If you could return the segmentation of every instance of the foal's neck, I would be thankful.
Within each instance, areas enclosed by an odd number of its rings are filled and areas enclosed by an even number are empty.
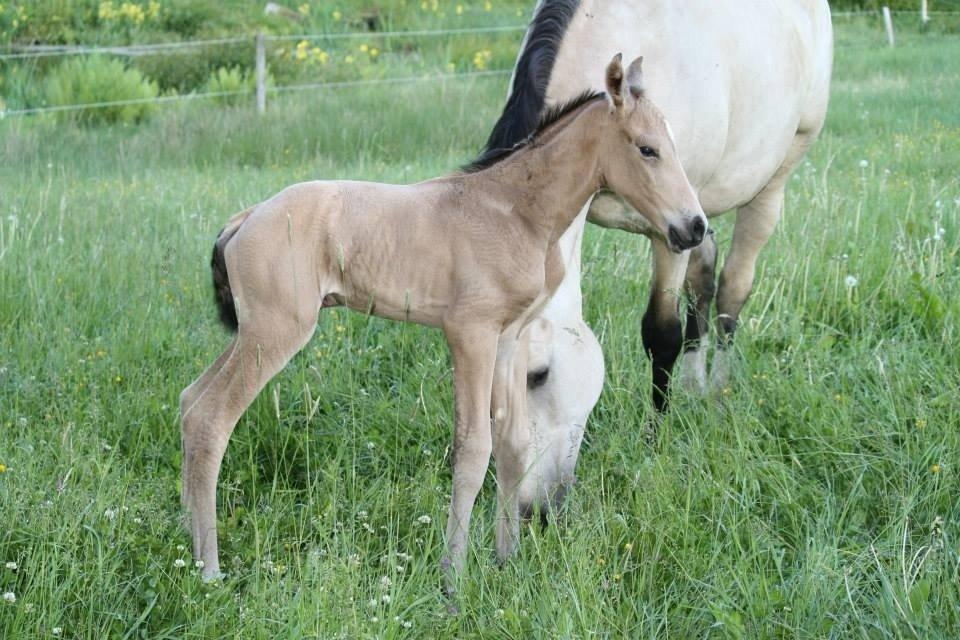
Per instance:
[[[571,224],[590,197],[600,188],[599,151],[601,144],[599,133],[602,129],[601,118],[605,112],[605,101],[598,100],[589,102],[540,133],[530,144],[491,168],[488,175],[501,187],[518,195],[514,203],[514,212],[547,234],[549,243],[555,243]]]

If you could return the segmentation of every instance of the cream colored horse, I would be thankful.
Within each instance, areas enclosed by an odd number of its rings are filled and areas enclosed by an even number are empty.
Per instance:
[[[618,54],[606,68],[606,94],[586,94],[550,116],[531,142],[504,154],[481,169],[408,186],[355,182],[311,182],[294,185],[230,220],[216,242],[213,261],[214,283],[223,319],[239,331],[225,351],[181,396],[183,463],[183,503],[190,513],[194,552],[207,578],[219,575],[216,518],[216,486],[222,458],[238,419],[268,381],[311,339],[321,307],[342,305],[365,313],[442,328],[452,353],[455,396],[454,461],[445,564],[449,589],[465,562],[471,513],[493,451],[502,483],[497,551],[504,558],[514,547],[519,526],[514,487],[525,469],[512,452],[526,449],[527,326],[562,282],[565,271],[557,241],[597,189],[611,189],[640,210],[661,229],[704,230],[706,220],[682,169],[661,113],[642,95],[640,58],[624,74]]]
[[[648,94],[669,120],[682,163],[706,213],[711,217],[736,208],[733,238],[723,269],[716,296],[718,345],[711,376],[707,376],[708,320],[714,298],[717,247],[712,235],[693,251],[675,252],[668,232],[619,198],[600,194],[589,208],[590,222],[650,236],[654,270],[649,301],[641,329],[644,346],[652,361],[654,407],[663,411],[674,363],[682,353],[681,379],[688,388],[702,393],[711,377],[715,386],[725,385],[729,367],[729,347],[741,311],[752,286],[757,258],[779,220],[787,178],[821,131],[827,110],[832,58],[832,28],[827,0],[540,0],[520,52],[506,106],[487,143],[486,156],[525,138],[542,112],[573,97],[585,86],[598,87],[591,69],[615,52],[643,53],[650,69],[645,79]],[[586,421],[599,396],[604,374],[602,351],[583,319],[580,283],[580,249],[588,208],[583,209],[559,242],[567,276],[531,327],[529,406],[532,447],[517,453],[528,460],[519,498],[524,512],[537,503],[559,503],[573,477]],[[679,299],[684,287],[690,296],[685,335],[681,328]]]

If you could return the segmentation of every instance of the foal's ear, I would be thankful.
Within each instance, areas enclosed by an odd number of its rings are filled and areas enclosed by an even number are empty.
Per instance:
[[[631,62],[626,73],[626,84],[631,96],[635,99],[640,99],[644,93],[644,83],[642,70],[643,56],[640,56]]]
[[[606,90],[615,108],[621,108],[623,104],[623,80],[624,74],[622,66],[622,53],[617,53],[608,65],[606,69]]]

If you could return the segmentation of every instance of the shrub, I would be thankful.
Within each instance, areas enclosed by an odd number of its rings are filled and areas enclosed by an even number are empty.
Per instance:
[[[217,96],[215,101],[226,104],[239,104],[250,99],[255,90],[255,74],[245,71],[238,67],[220,67],[211,74],[203,88],[204,92],[245,92],[231,95]],[[268,86],[273,85],[268,75]]]
[[[162,91],[175,90],[179,93],[187,93],[201,88],[213,72],[221,67],[246,69],[252,66],[254,57],[253,38],[250,42],[189,48],[173,52],[164,52],[136,57],[133,63],[144,75],[157,82]]]
[[[99,56],[69,59],[52,71],[45,81],[45,93],[48,104],[54,106],[155,98],[158,94],[157,83],[145,80],[139,71],[126,68],[120,61]],[[88,124],[107,122],[128,123],[138,122],[146,117],[154,106],[149,103],[140,103],[62,112],[65,118]]]

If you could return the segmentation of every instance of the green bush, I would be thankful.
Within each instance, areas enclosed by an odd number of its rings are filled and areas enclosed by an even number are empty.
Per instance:
[[[255,74],[244,70],[238,67],[220,67],[211,74],[203,88],[204,92],[218,93],[223,92],[244,92],[231,95],[218,96],[214,99],[218,102],[225,104],[239,104],[245,101],[249,101],[255,90]],[[268,76],[268,86],[272,86],[272,82]]]
[[[213,72],[222,67],[248,69],[253,66],[254,54],[253,38],[249,42],[188,48],[177,51],[167,51],[137,57],[132,64],[145,75],[158,83],[161,91],[175,90],[179,93],[187,93],[201,88]]]
[[[154,98],[159,94],[157,83],[146,80],[138,70],[126,68],[120,61],[99,56],[70,59],[59,66],[46,78],[44,85],[47,102],[50,106],[57,106]],[[107,123],[132,123],[142,121],[154,107],[149,103],[140,103],[62,112],[65,118],[88,124]]]

